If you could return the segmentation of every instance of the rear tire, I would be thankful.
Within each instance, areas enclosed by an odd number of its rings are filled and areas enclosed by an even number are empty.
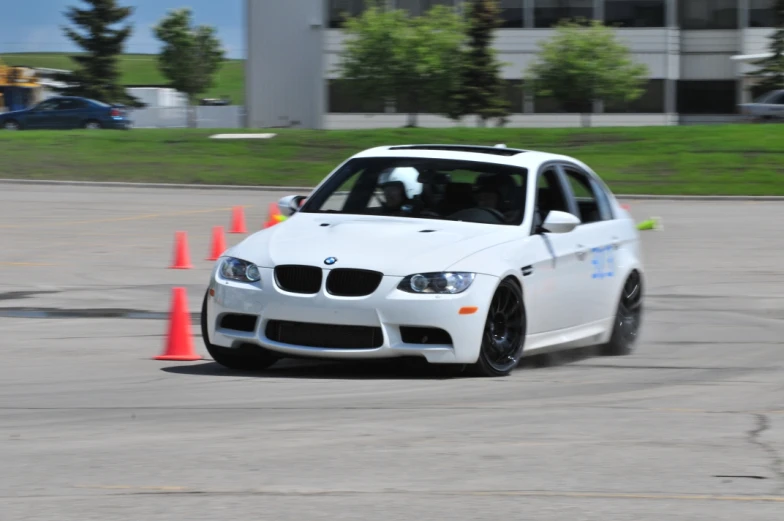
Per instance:
[[[204,298],[201,311],[201,329],[203,341],[208,352],[215,362],[229,369],[243,371],[258,371],[266,369],[270,367],[278,361],[280,358],[262,347],[255,344],[245,344],[238,348],[228,348],[211,344],[209,340],[209,336],[207,324],[207,301],[209,297],[209,292],[206,292]]]
[[[508,376],[518,365],[524,346],[526,327],[526,318],[522,292],[521,288],[508,277],[500,283],[492,299],[485,324],[479,356],[476,362],[467,368],[468,373],[476,376],[489,377],[497,377]]]
[[[604,356],[624,356],[632,353],[636,345],[641,324],[643,304],[643,293],[642,278],[639,272],[634,270],[627,278],[622,289],[617,310],[611,337],[608,343],[600,347],[600,354]]]
[[[101,123],[95,120],[88,120],[83,124],[83,128],[85,129],[89,129],[94,130],[101,129],[102,127]]]

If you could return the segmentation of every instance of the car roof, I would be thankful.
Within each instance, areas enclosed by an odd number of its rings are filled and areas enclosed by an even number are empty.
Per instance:
[[[404,144],[383,146],[366,149],[356,154],[351,158],[390,157],[408,157],[476,161],[522,167],[534,170],[544,163],[550,161],[567,161],[578,165],[587,168],[581,161],[569,156],[533,150],[514,148],[508,148],[504,145],[486,146],[479,145],[445,144]]]

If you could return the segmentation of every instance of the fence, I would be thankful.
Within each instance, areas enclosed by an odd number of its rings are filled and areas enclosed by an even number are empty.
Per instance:
[[[188,128],[188,107],[148,107],[144,108],[131,110],[130,116],[135,128]],[[195,123],[197,128],[244,128],[245,106],[232,106],[199,106],[193,107],[195,114]]]
[[[697,125],[734,123],[743,121],[740,115],[685,115],[681,114],[669,115],[602,115],[593,115],[594,123],[598,126],[617,126],[622,125],[643,126],[669,124],[682,125]],[[132,110],[130,116],[136,128],[188,128],[187,107],[159,107]],[[194,106],[197,128],[233,129],[244,128],[245,114],[245,106]],[[326,127],[332,129],[349,129],[399,127],[405,124],[405,115],[385,115],[372,121],[371,115],[327,114],[325,120]],[[579,126],[579,115],[545,115],[535,116],[525,115],[526,122],[515,122],[512,127],[522,126],[543,127],[566,127]],[[419,124],[425,127],[453,126],[452,122],[443,122],[439,119],[430,115],[420,115]]]

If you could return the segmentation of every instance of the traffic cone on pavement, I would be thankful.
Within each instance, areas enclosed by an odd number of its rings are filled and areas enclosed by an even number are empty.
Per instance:
[[[183,361],[191,361],[200,360],[203,358],[195,352],[193,337],[191,333],[191,321],[187,306],[187,296],[185,287],[174,287],[172,294],[172,303],[169,320],[168,330],[164,352],[153,359],[158,360]]]
[[[218,259],[223,252],[227,249],[225,241],[225,238],[222,226],[213,226],[213,233],[211,251],[210,255],[208,256],[206,260],[213,261]]]
[[[182,231],[177,231],[175,238],[175,246],[174,259],[173,263],[170,267],[170,269],[192,269],[193,267],[190,260],[187,236],[186,232]]]
[[[229,233],[236,234],[247,233],[246,224],[245,226],[244,208],[241,206],[234,206],[233,209],[232,222],[231,227]]]

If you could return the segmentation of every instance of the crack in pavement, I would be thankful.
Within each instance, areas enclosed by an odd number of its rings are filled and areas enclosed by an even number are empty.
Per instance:
[[[312,490],[292,489],[288,490],[272,489],[238,489],[234,490],[206,489],[173,486],[151,487],[140,487],[117,485],[76,485],[75,488],[107,491],[101,495],[72,493],[54,494],[30,494],[9,496],[0,494],[0,501],[39,499],[57,499],[135,496],[240,496],[304,497],[406,496],[445,497],[451,496],[498,497],[564,498],[594,500],[649,500],[694,501],[767,502],[784,503],[784,496],[738,495],[687,493],[574,491],[530,490],[464,490],[460,489],[422,490],[388,488],[373,490],[344,490],[336,489]]]
[[[761,435],[765,432],[771,430],[770,418],[764,414],[754,414],[756,421],[756,427],[748,432],[748,441],[752,444],[761,448],[770,460],[769,468],[779,482],[778,490],[774,493],[779,494],[784,493],[784,460],[773,445],[767,442],[761,440]]]

